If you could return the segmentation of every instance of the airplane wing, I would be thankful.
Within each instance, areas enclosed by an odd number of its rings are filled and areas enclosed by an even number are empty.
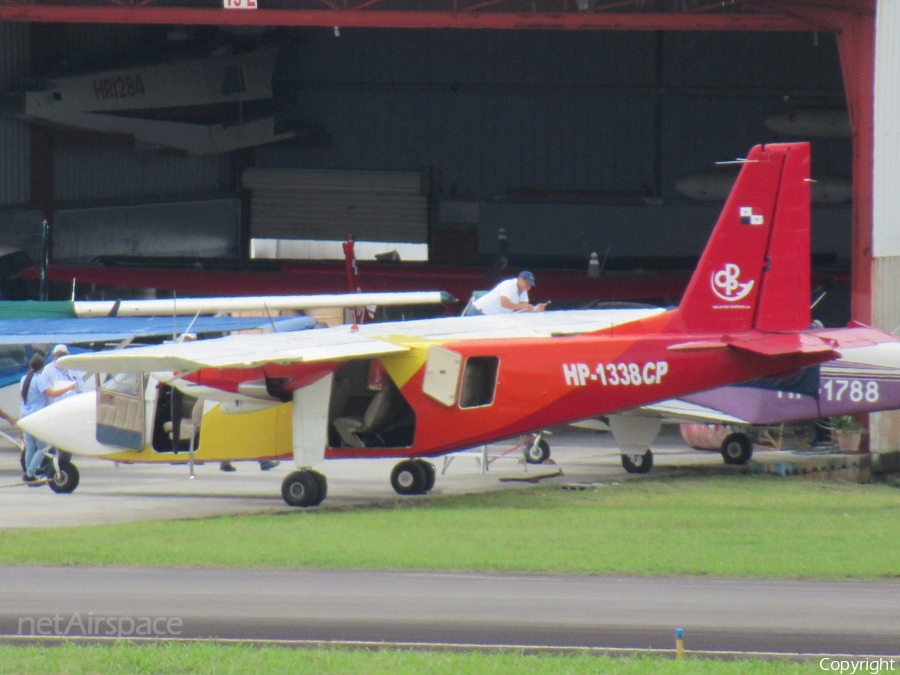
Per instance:
[[[119,301],[117,308],[115,301],[0,301],[0,319],[95,317],[108,317],[115,307],[115,317],[198,315],[232,312],[298,310],[341,307],[412,305],[452,303],[457,300],[451,295],[442,291],[416,291],[412,292],[392,292],[298,295],[287,295],[134,300]]]
[[[589,333],[659,313],[662,309],[618,309],[529,313],[474,317],[452,317],[385,324],[368,324],[357,327],[343,326],[300,333],[266,334],[247,336],[236,335],[202,342],[162,345],[132,350],[68,356],[61,362],[66,367],[89,372],[149,372],[162,371],[193,372],[202,368],[254,368],[266,365],[329,360],[343,360],[409,350],[406,344],[427,341],[538,337]]]
[[[662,418],[665,422],[684,423],[729,424],[751,424],[745,420],[714,409],[679,399],[672,399],[641,407],[638,411],[641,416]]]
[[[329,330],[311,331],[298,341],[298,335],[290,333],[274,333],[249,336],[234,335],[216,340],[160,345],[138,349],[69,356],[63,366],[88,372],[139,372],[172,371],[183,373],[193,372],[203,368],[253,368],[267,365],[328,360],[339,360],[405,351],[408,347],[391,343],[385,340],[369,338],[349,331],[336,335]]]
[[[197,334],[227,332],[260,328],[272,328],[267,317],[196,317],[170,317],[110,317],[85,319],[77,318],[35,319],[6,319],[0,322],[0,344],[56,343],[77,344],[91,342],[105,342],[118,341],[130,338],[165,337],[190,331]]]
[[[116,316],[160,316],[210,314],[219,312],[297,310],[324,308],[400,305],[435,304],[456,302],[450,294],[440,291],[417,291],[409,292],[354,293],[311,295],[278,295],[264,296],[129,300],[119,302]],[[109,315],[116,303],[112,301],[74,301],[74,313],[80,317],[104,317]]]

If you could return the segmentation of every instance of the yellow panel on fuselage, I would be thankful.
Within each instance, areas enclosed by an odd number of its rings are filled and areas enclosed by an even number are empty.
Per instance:
[[[398,339],[392,337],[389,341],[409,347],[408,351],[382,355],[378,357],[396,385],[402,388],[425,363],[427,359],[428,349],[431,345],[441,343],[433,340],[412,340],[408,338]]]
[[[195,454],[195,462],[210,461],[255,460],[288,455],[292,455],[292,434],[291,403],[284,403],[263,410],[234,414],[224,414],[217,405],[205,412],[201,425],[200,442]],[[103,456],[103,458],[115,461],[141,463],[187,463],[189,459],[187,450],[178,453],[157,451],[146,445],[141,452],[124,452]]]

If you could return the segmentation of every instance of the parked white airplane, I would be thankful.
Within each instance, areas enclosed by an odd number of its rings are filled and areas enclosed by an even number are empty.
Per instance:
[[[269,318],[261,317],[199,316],[235,312],[265,312],[330,308],[354,308],[364,306],[403,306],[454,302],[452,297],[440,291],[392,292],[303,295],[197,298],[112,301],[39,302],[35,301],[0,301],[0,356],[0,408],[17,418],[20,405],[18,384],[28,368],[34,345],[108,343],[140,338],[163,337],[190,332],[201,334],[214,333],[218,334],[254,328],[270,328],[277,333],[312,328],[316,322],[311,317]],[[0,431],[11,432],[9,425],[0,421]]]
[[[119,69],[48,80],[38,89],[22,92],[5,92],[6,108],[30,121],[97,132],[131,135],[137,144],[175,149],[194,156],[220,153],[294,138],[296,131],[276,119],[273,103],[272,78],[277,52],[275,47],[239,54],[222,54],[191,60]]]

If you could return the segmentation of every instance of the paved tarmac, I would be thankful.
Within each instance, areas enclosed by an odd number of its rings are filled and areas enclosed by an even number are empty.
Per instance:
[[[175,637],[204,637],[452,645],[512,645],[557,648],[604,648],[672,650],[676,626],[684,628],[688,650],[876,655],[900,655],[900,583],[773,581],[682,578],[560,577],[518,575],[246,570],[182,570],[127,568],[31,568],[0,565],[0,639],[33,635],[52,621],[51,635],[58,635],[56,619],[73,624],[68,637],[97,637],[88,622],[99,617],[122,617],[125,622],[142,617],[179,619]],[[196,480],[189,480],[185,466],[116,465],[100,460],[75,459],[81,471],[81,486],[71,495],[57,495],[48,488],[22,486],[15,453],[0,451],[0,528],[76,525],[294,510],[280,499],[281,480],[294,468],[290,462],[263,473],[256,463],[238,463],[236,473],[221,473],[217,464],[198,467]],[[655,466],[648,476],[626,474],[609,434],[565,429],[549,437],[554,464],[524,465],[510,443],[490,446],[491,468],[482,474],[476,453],[456,455],[443,472],[444,458],[435,459],[438,475],[433,495],[527,487],[520,479],[563,472],[544,481],[577,484],[639,480],[668,475],[738,472],[745,469],[724,465],[719,454],[689,450],[671,428],[654,446]],[[321,468],[329,480],[329,497],[319,509],[413,499],[396,495],[388,481],[395,460],[327,461]],[[757,450],[753,459],[778,463],[791,454]],[[46,578],[47,583],[23,584],[22,579]]]
[[[187,466],[117,464],[99,459],[74,458],[82,479],[73,494],[55,494],[47,486],[31,487],[22,484],[16,452],[0,451],[0,529],[8,528],[77,525],[294,510],[281,500],[281,481],[295,468],[290,460],[264,473],[255,462],[234,463],[238,470],[233,473],[220,472],[218,463],[196,467],[196,478],[190,481]],[[507,481],[562,471],[563,475],[549,480],[556,482],[585,482],[646,479],[625,473],[610,434],[566,429],[548,436],[554,464],[525,465],[519,452],[509,452],[516,444],[512,442],[489,446],[490,470],[482,474],[477,452],[455,456],[443,474],[444,458],[433,459],[439,475],[431,495],[452,494],[527,486],[527,482]],[[390,486],[390,473],[398,459],[327,461],[318,468],[328,477],[328,496],[320,509],[416,497],[399,497]],[[669,430],[654,447],[655,463],[651,476],[695,466],[728,470],[718,453],[702,453],[687,448],[673,430]]]
[[[889,582],[831,582],[681,578],[659,578],[292,570],[199,570],[146,568],[0,567],[0,635],[17,639],[41,636],[75,639],[105,637],[203,638],[396,643],[412,646],[435,645],[459,647],[465,645],[672,651],[677,626],[683,629],[688,651],[844,654],[897,656],[900,652],[900,584]],[[22,584],[23,579],[45,578],[46,583]]]

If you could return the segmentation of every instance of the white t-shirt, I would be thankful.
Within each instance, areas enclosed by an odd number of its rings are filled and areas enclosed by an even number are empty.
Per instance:
[[[518,292],[517,278],[512,278],[503,281],[496,285],[493,289],[477,300],[473,302],[473,305],[484,314],[489,315],[514,312],[514,310],[503,307],[499,298],[506,296],[512,303],[529,302],[528,291]]]
[[[84,385],[83,378],[80,372],[75,371],[71,371],[61,368],[53,361],[46,366],[42,374],[49,384],[52,386],[59,382],[63,383],[72,382],[76,382],[76,388],[71,390],[48,402],[52,402],[76,395],[84,390]]]

